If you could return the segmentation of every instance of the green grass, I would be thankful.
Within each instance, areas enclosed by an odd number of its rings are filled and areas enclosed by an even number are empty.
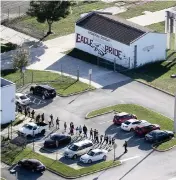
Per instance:
[[[60,74],[47,71],[46,71],[26,70],[25,75],[25,84],[31,83],[31,82],[40,84],[41,83],[46,83],[50,85],[56,89],[57,93],[58,93],[61,95],[65,96],[69,95],[73,93],[78,93],[87,90],[95,89],[91,86],[90,88],[89,85],[76,80],[69,77],[63,76],[60,75]],[[18,71],[3,71],[2,73],[2,77],[7,79],[13,82],[15,82],[17,87],[20,87],[23,83],[23,81],[21,77],[21,73]],[[33,74],[33,80],[32,77],[32,72]]]
[[[75,22],[79,19],[81,14],[91,11],[113,6],[114,3],[106,3],[99,1],[93,1],[95,2],[87,3],[79,3],[78,6],[73,6],[72,9],[72,14],[71,14],[65,18],[53,23],[52,28],[52,32],[53,30],[54,34],[49,36],[46,38],[44,39],[46,40],[65,35],[72,33],[74,33],[75,27]],[[45,33],[48,31],[48,27],[47,23],[38,23],[36,19],[37,18],[32,18],[28,16],[23,18],[17,19],[13,22],[10,23],[10,25],[14,27],[20,31],[26,33],[30,34],[32,36],[38,36],[37,33],[37,32],[41,32],[40,33],[44,31]],[[32,31],[29,31],[29,25],[33,27],[36,30]]]
[[[18,125],[24,121],[24,119],[22,119],[16,118],[14,122],[13,120],[12,126],[14,126]]]
[[[90,118],[94,116],[99,114],[108,112],[114,110],[112,111],[122,112],[126,112],[131,113],[137,115],[138,119],[142,119],[146,120],[151,123],[154,124],[159,124],[161,128],[162,129],[169,130],[173,131],[174,123],[171,119],[164,116],[153,111],[149,109],[144,108],[144,107],[132,104],[118,104],[120,105],[109,106],[111,107],[106,107],[101,109],[95,110],[89,113],[86,117],[86,118]],[[156,149],[160,150],[164,150],[169,148],[175,145],[176,145],[176,138],[171,139],[173,140],[167,141],[165,142],[156,147]]]
[[[126,72],[124,73],[127,75],[133,78],[134,79],[147,83],[164,90],[169,92],[172,94],[174,94],[176,89],[176,79],[170,78],[171,75],[176,73],[176,53],[172,50],[168,50],[170,51],[167,51],[167,57],[166,61],[164,61],[148,64],[140,68]],[[151,24],[153,25],[147,26],[150,28],[160,32],[164,32],[164,22],[160,22],[162,23]],[[174,44],[174,34],[172,34],[172,39],[171,37],[172,44],[172,48],[173,50]]]
[[[146,11],[154,12],[157,11],[171,7],[175,6],[176,4],[176,2],[172,1],[153,1],[155,2],[150,2],[133,7],[129,7],[131,8],[125,12],[118,14],[119,15],[124,18],[126,19],[138,16],[143,15],[143,12]]]
[[[48,168],[57,172],[58,173],[68,177],[74,176],[78,176],[83,175],[87,173],[92,173],[92,172],[100,170],[106,168],[116,165],[120,165],[120,162],[118,161],[112,162],[114,161],[109,161],[103,162],[87,167],[83,168],[79,170],[76,170],[64,164],[59,161],[54,161],[56,160],[51,159],[40,154],[34,152],[30,149],[29,148],[23,149],[18,147],[14,147],[16,146],[11,144],[10,145],[6,147],[7,148],[2,147],[2,153],[1,157],[2,161],[8,164],[11,164],[16,163],[20,160],[24,158],[34,158],[39,160]]]

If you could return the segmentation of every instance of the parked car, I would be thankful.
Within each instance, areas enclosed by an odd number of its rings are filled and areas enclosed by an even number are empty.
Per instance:
[[[160,126],[157,124],[146,124],[148,123],[144,124],[144,125],[140,127],[136,127],[135,130],[135,134],[141,136],[145,135],[150,132],[154,130],[158,130],[156,129],[160,130]]]
[[[24,160],[20,160],[18,163],[18,166],[25,167],[23,168],[29,169],[33,171],[41,172],[45,171],[46,167],[39,161],[35,159],[22,159]]]
[[[30,88],[30,92],[35,95],[41,96],[43,100],[44,99],[47,99],[56,97],[56,90],[52,87],[48,85],[36,85],[38,86],[33,86]]]
[[[15,101],[18,106],[19,104],[22,105],[27,105],[31,103],[30,97],[29,99],[25,94],[21,93],[16,93],[15,96]]]
[[[139,120],[135,119],[131,119],[129,120],[128,120],[125,122],[121,124],[121,129],[125,130],[126,131],[135,131],[133,130],[137,127],[140,127],[147,123],[148,125],[149,123],[145,120]]]
[[[20,128],[19,127],[18,134],[18,135],[29,136],[34,136],[41,133],[41,134],[45,134],[45,133],[48,128],[48,124],[42,122],[38,123],[30,122],[24,125]]]
[[[153,142],[161,142],[165,140],[172,139],[170,138],[174,137],[174,133],[172,131],[162,130],[154,130],[149,133],[145,135],[145,137],[146,141]]]
[[[93,162],[101,160],[106,160],[108,151],[103,149],[92,149],[94,150],[90,150],[87,154],[83,155],[80,157],[80,161],[84,163],[88,163],[91,164]]]
[[[51,136],[45,140],[44,145],[44,147],[56,147],[61,145],[68,144],[71,142],[71,136],[62,134],[54,133],[52,134],[51,135]]]
[[[91,148],[92,150],[93,145],[92,141],[85,139],[87,140],[80,141],[72,144],[65,150],[64,155],[66,157],[76,159],[77,157],[87,153]]]
[[[113,123],[118,125],[122,125],[120,124],[130,119],[137,119],[137,116],[133,114],[130,114],[125,112],[121,112],[121,113],[116,114],[113,119]]]

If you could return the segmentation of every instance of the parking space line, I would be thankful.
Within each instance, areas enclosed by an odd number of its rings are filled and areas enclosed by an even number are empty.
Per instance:
[[[120,160],[122,162],[123,162],[134,159],[141,157],[139,156],[134,156],[132,157]]]
[[[105,121],[98,124],[104,124],[105,123],[112,122],[112,120],[108,120],[110,121]]]

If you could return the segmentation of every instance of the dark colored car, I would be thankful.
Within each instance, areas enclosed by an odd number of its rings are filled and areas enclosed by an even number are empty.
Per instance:
[[[38,86],[33,86],[30,88],[30,92],[35,95],[43,97],[41,98],[43,99],[47,99],[56,97],[56,90],[52,87],[48,85],[36,85]]]
[[[71,136],[62,134],[53,133],[50,137],[46,139],[44,143],[44,147],[57,147],[61,145],[65,145],[70,143],[71,141]]]
[[[160,142],[171,139],[173,136],[174,138],[174,133],[172,131],[162,130],[154,130],[149,133],[145,135],[145,139],[150,142]]]
[[[118,125],[122,125],[120,124],[130,119],[137,119],[137,116],[133,114],[130,114],[125,112],[121,112],[121,113],[116,114],[113,119],[113,123]]]
[[[136,135],[143,136],[150,132],[154,130],[160,130],[160,126],[157,124],[145,124],[141,127],[136,127],[135,129],[135,133]]]
[[[29,169],[33,171],[41,172],[45,171],[46,167],[39,161],[35,159],[22,159],[24,160],[20,160],[18,163],[18,165],[27,169]]]

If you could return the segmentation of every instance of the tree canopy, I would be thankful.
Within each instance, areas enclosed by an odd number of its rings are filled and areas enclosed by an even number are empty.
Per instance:
[[[49,26],[48,34],[52,33],[51,32],[51,26],[54,21],[58,21],[62,18],[64,18],[70,13],[71,1],[31,1],[30,4],[30,8],[27,13],[29,15],[33,17],[36,17],[38,22],[43,23],[47,22]]]

